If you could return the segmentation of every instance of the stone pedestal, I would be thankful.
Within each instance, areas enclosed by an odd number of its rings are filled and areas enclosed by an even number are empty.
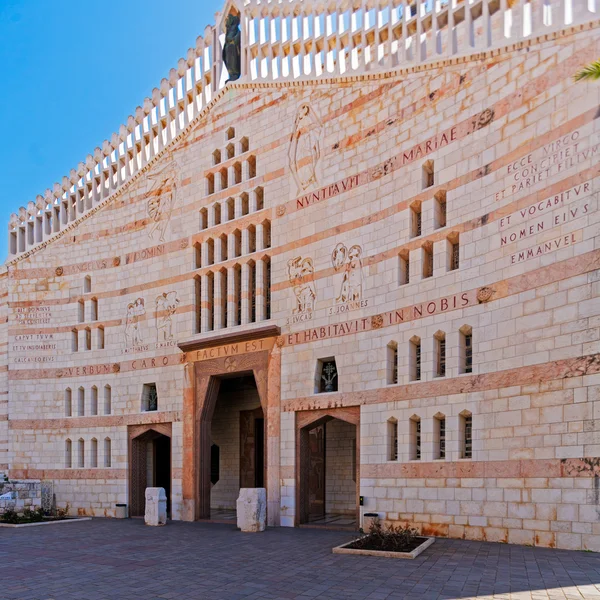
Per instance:
[[[237,526],[244,532],[257,532],[264,531],[266,526],[266,507],[267,505],[265,488],[241,488],[237,502]]]
[[[167,517],[167,500],[164,488],[150,487],[145,489],[145,521],[146,525],[157,526],[166,525]]]

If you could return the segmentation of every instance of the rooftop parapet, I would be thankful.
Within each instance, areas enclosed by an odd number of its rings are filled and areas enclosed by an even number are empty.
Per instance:
[[[236,83],[269,83],[319,79],[387,71],[488,50],[597,18],[596,0],[352,0],[230,0],[216,17],[216,24],[205,28],[204,34],[151,93],[115,133],[58,183],[12,214],[9,221],[9,254],[7,263],[53,238],[122,188],[169,146],[212,101],[227,83],[228,73],[223,58],[227,17],[232,14],[240,18],[240,73]]]

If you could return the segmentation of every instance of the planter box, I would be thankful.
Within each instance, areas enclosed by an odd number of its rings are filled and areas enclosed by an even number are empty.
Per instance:
[[[20,528],[36,526],[50,525],[68,523],[84,521],[90,521],[93,519],[90,517],[83,517],[79,518],[68,518],[60,520],[50,520],[38,522],[30,523],[13,524],[5,523],[0,522],[0,528]]]
[[[354,549],[346,547],[358,540],[352,540],[352,541],[334,548],[333,548],[332,552],[336,554],[346,554],[372,556],[391,558],[414,559],[435,542],[435,538],[422,538],[424,541],[416,548],[410,552],[400,552],[358,549]]]

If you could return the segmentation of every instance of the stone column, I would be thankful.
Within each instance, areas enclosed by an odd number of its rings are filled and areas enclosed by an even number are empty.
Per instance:
[[[201,249],[201,266],[204,267],[209,266],[209,254],[208,247],[209,249],[208,240],[207,242],[206,240],[202,242]]]
[[[239,196],[235,198],[234,212],[234,218],[240,218],[242,215],[242,200],[241,196]]]
[[[256,248],[258,252],[258,250],[262,250],[265,248],[264,243],[264,224],[260,223],[256,225]]]
[[[243,263],[241,267],[241,308],[240,323],[243,325],[250,323],[250,283],[249,285],[250,271],[248,263]]]
[[[266,300],[264,287],[265,283],[265,263],[261,260],[256,261],[256,288],[255,292],[256,300],[256,322],[263,321],[266,317]]]
[[[209,296],[209,283],[207,274],[203,274],[201,277],[201,331],[202,333],[210,331],[211,305],[211,299]]]
[[[257,194],[256,190],[252,190],[250,193],[249,198],[249,212],[252,213],[257,211]]]
[[[241,231],[241,251],[242,257],[250,253],[250,239],[249,230],[246,228]]]
[[[214,302],[213,306],[214,316],[215,330],[221,329],[226,326],[226,314],[223,314],[222,282],[223,272],[220,270],[214,273]]]
[[[234,267],[229,267],[227,270],[227,327],[232,327],[236,325],[235,320],[236,303],[235,292],[235,280]]]

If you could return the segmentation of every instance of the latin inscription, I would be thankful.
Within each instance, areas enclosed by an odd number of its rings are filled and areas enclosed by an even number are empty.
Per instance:
[[[389,326],[411,321],[457,309],[463,308],[477,304],[477,291],[470,291],[417,304],[385,313],[381,316],[382,322],[381,326]],[[371,317],[366,317],[345,322],[306,330],[299,332],[287,334],[285,338],[287,345],[303,344],[319,340],[338,337],[367,331],[373,329],[373,322]]]
[[[266,338],[264,339],[253,340],[220,346],[217,346],[196,351],[194,360],[199,361],[236,356],[242,354],[272,349],[274,342],[274,338]]]
[[[580,242],[583,238],[582,230],[578,230],[578,231],[562,236],[527,249],[514,254],[511,257],[511,264],[515,264],[553,252],[574,244]]]
[[[555,175],[563,172],[584,162],[600,153],[600,144],[595,144],[586,148],[580,139],[580,131],[576,130],[545,146],[539,151],[534,152],[522,157],[508,165],[506,173],[509,177],[511,184],[503,190],[495,194],[495,200],[499,201],[507,197],[533,187]]]
[[[56,352],[57,348],[57,344],[55,340],[54,334],[24,334],[15,336],[12,348],[12,352],[37,352],[41,353],[48,352]],[[55,362],[55,355],[29,356],[14,357],[13,361],[15,364],[36,363],[42,363]]]
[[[15,314],[17,324],[22,325],[43,325],[51,323],[51,308],[48,306],[33,306],[31,307],[16,307]]]

